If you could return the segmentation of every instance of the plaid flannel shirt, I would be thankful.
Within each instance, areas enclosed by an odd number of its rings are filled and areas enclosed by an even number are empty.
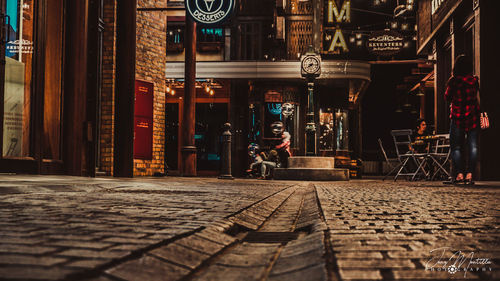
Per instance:
[[[477,92],[479,89],[479,85],[478,78],[471,75],[465,76],[455,76],[449,79],[445,95],[445,99],[449,102],[451,102],[451,106],[450,117],[457,127],[466,131],[469,131],[475,129],[479,126],[479,118],[480,112],[477,97]]]

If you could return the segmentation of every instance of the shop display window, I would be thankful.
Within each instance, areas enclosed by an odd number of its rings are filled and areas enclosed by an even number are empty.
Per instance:
[[[331,111],[330,109],[325,112],[320,109],[319,122],[319,151],[334,151],[335,147],[334,136],[335,133],[334,128],[335,130],[334,121],[335,123],[334,115]]]
[[[349,149],[349,129],[348,110],[337,109],[335,112],[335,126],[336,150],[339,151],[348,151]]]
[[[5,67],[4,102],[3,131],[3,138],[2,157],[25,157],[30,156],[30,137],[31,93],[34,37],[33,34],[33,0],[6,0],[6,11],[7,19],[6,26],[7,32],[6,36]]]

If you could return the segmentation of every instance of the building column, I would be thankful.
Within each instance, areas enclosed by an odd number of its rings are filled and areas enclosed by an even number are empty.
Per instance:
[[[186,17],[185,50],[185,79],[183,105],[183,117],[181,123],[182,132],[181,139],[181,176],[196,176],[196,149],[194,135],[195,137],[195,124],[196,86],[196,44],[197,40],[196,33],[196,23],[190,17]]]
[[[137,4],[136,0],[128,1],[117,1],[117,9],[116,60],[115,105],[114,150],[114,166],[113,175],[116,177],[133,177],[133,172],[134,168],[133,161],[134,133],[135,84],[136,42],[136,10]]]

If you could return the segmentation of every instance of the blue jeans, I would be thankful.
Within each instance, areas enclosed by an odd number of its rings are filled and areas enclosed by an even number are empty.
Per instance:
[[[458,128],[453,120],[451,120],[450,131],[450,140],[451,156],[454,168],[455,168],[455,176],[459,173],[474,173],[476,168],[478,153],[478,137],[479,129],[477,128],[468,132],[463,129]],[[464,163],[463,146],[467,144],[468,152],[469,152],[468,163],[464,169]]]

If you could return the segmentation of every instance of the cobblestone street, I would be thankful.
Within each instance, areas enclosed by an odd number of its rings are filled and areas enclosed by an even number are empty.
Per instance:
[[[137,178],[133,179],[60,177],[54,176],[0,176],[0,280],[277,280],[500,280],[500,186],[494,183],[480,183],[472,187],[445,186],[438,182],[417,182],[369,180],[353,180],[345,182],[311,182],[236,180],[232,181],[209,178]]]

